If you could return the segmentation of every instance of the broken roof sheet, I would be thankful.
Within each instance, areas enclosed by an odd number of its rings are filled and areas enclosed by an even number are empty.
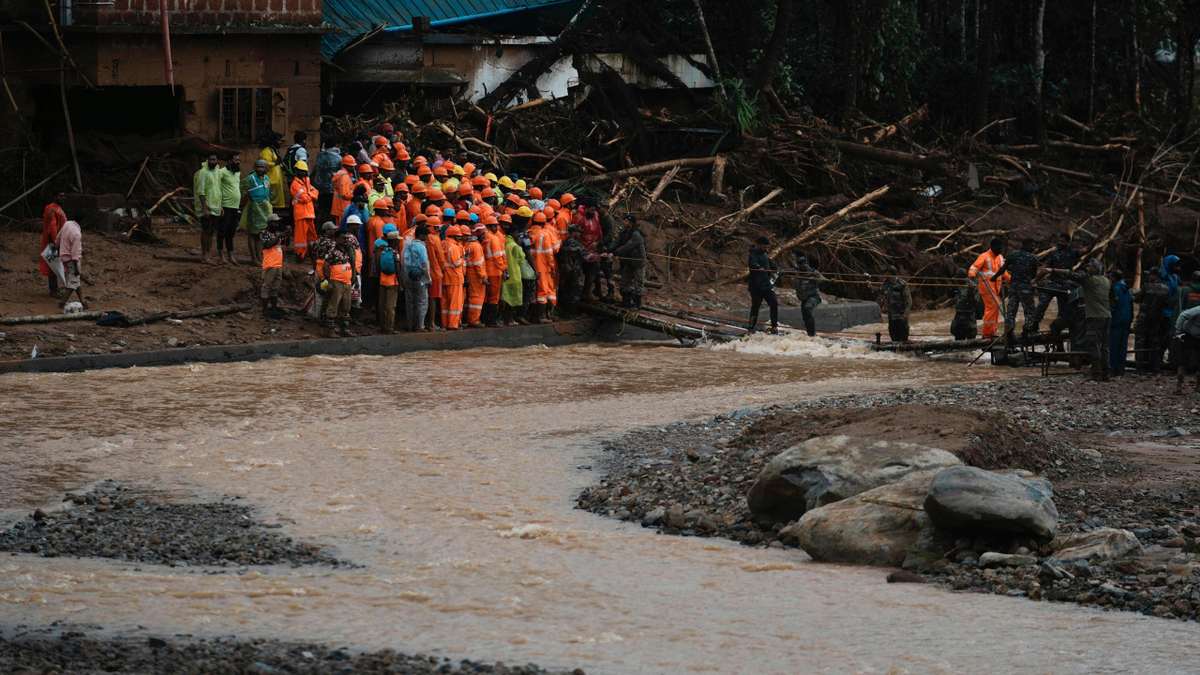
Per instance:
[[[323,36],[322,57],[331,58],[350,41],[382,24],[390,31],[411,29],[413,16],[429,17],[433,27],[444,27],[477,21],[491,21],[521,12],[552,9],[560,11],[568,11],[582,4],[582,0],[458,0],[454,2],[439,2],[432,0],[371,0],[367,3],[360,0],[323,0],[323,21],[340,29],[340,33]]]

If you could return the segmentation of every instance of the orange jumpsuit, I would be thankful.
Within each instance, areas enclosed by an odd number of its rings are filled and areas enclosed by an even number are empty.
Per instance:
[[[556,297],[553,273],[554,260],[553,237],[542,225],[536,223],[527,229],[532,245],[530,250],[532,259],[531,263],[537,274],[535,302],[539,304],[556,303]]]
[[[437,299],[442,297],[442,283],[444,275],[445,259],[445,252],[440,238],[434,229],[428,235],[426,243],[429,260],[431,281],[427,295],[431,299]]]
[[[505,252],[505,241],[504,236],[500,231],[494,232],[488,231],[485,236],[486,240],[486,269],[490,284],[486,291],[485,304],[492,305],[498,305],[500,301],[503,273],[507,268],[507,260]]]
[[[331,212],[335,223],[339,221],[345,209],[350,203],[353,196],[353,187],[354,181],[347,169],[343,168],[333,175],[332,182],[334,190]]]
[[[306,256],[309,245],[317,240],[317,235],[315,227],[315,202],[318,197],[318,192],[312,185],[308,177],[295,177],[292,182],[290,189],[295,227],[293,236],[294,250],[295,255],[301,259]]]
[[[445,329],[459,329],[464,301],[464,270],[465,264],[463,247],[456,241],[448,238],[444,244],[445,259],[442,292],[442,305],[443,325]]]
[[[969,270],[969,276],[978,279],[979,292],[984,304],[984,313],[981,334],[982,338],[995,338],[1001,311],[1000,293],[1002,281],[1009,279],[1010,275],[1006,272],[1002,279],[995,279],[994,275],[1004,264],[1004,256],[993,253],[990,249],[979,255]]]
[[[487,277],[485,253],[481,241],[469,241],[466,246],[468,295],[467,296],[467,313],[466,324],[471,325],[479,324],[486,293],[486,288],[484,281]]]
[[[550,263],[551,265],[553,284],[552,288],[557,289],[559,285],[560,277],[560,272],[558,262],[558,254],[561,249],[562,241],[559,237],[556,231],[549,227],[545,227],[545,234],[551,241],[550,246],[552,253]],[[550,301],[556,304],[556,294]]]
[[[416,216],[422,213],[421,199],[412,196],[405,204],[407,215],[406,225],[411,225]]]

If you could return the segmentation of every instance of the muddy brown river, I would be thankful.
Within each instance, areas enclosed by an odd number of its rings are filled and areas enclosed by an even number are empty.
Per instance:
[[[339,645],[584,669],[589,673],[1173,673],[1196,672],[1200,634],[1195,625],[989,595],[951,593],[931,586],[885,584],[883,570],[813,563],[801,552],[747,548],[716,539],[672,537],[574,509],[577,493],[600,478],[600,439],[629,429],[808,397],[1012,377],[1011,371],[952,362],[934,363],[804,343],[804,338],[763,337],[750,344],[718,350],[616,345],[426,353],[389,357],[281,359],[265,362],[0,377],[0,515],[13,519],[88,482],[108,478],[196,499],[239,495],[288,536],[320,544],[361,569],[266,567],[242,575],[95,559],[0,556],[0,622],[10,625],[61,622],[103,626],[107,635],[148,627],[157,634],[230,635],[319,641]]]

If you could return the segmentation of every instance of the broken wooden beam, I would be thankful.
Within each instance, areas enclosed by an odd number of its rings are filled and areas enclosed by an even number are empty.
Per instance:
[[[712,157],[689,158],[666,161],[643,165],[631,168],[583,178],[582,182],[587,183],[600,182],[665,171],[675,167],[701,167],[714,165],[717,156]]]
[[[171,313],[169,318],[176,319],[198,318],[200,317],[220,315],[252,310],[254,306],[250,303],[239,303],[181,311]]]

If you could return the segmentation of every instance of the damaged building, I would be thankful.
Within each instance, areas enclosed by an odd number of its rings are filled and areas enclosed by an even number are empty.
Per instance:
[[[322,0],[59,0],[47,3],[24,0],[0,0],[5,115],[0,130],[1,162],[7,166],[34,148],[57,160],[69,157],[72,142],[82,164],[104,166],[139,161],[148,154],[188,149],[187,138],[196,153],[211,144],[257,154],[255,142],[265,131],[276,130],[290,142],[291,132],[302,130],[314,136],[319,132],[320,110],[319,89],[321,36],[331,30],[322,23]],[[14,193],[20,176],[7,171],[5,192]]]

